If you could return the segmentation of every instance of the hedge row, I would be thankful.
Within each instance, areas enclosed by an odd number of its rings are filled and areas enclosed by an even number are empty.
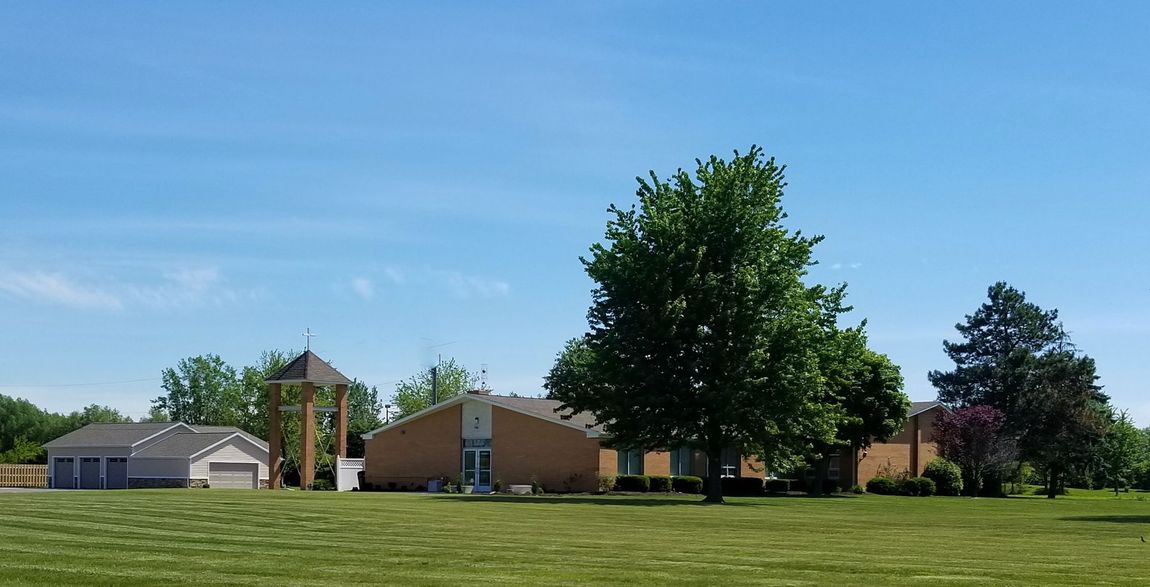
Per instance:
[[[641,492],[666,492],[675,491],[681,493],[702,493],[703,481],[700,477],[687,476],[639,475],[618,475],[615,479],[613,490],[618,491]]]
[[[933,480],[925,477],[914,477],[897,480],[887,477],[875,477],[867,482],[866,491],[873,494],[884,495],[895,495],[920,496],[925,497],[933,495],[936,491],[936,485]]]

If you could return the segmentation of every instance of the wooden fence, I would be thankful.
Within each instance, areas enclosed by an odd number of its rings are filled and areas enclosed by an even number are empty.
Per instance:
[[[48,465],[44,464],[0,464],[0,487],[43,488],[48,488]]]

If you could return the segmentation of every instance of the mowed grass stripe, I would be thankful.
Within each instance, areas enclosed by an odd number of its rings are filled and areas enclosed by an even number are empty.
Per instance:
[[[805,499],[736,499],[730,507],[701,506],[695,497],[523,498],[327,493],[160,490],[0,495],[0,524],[6,540],[0,541],[0,582],[23,584],[127,584],[156,583],[215,584],[455,584],[753,583],[787,585],[820,584],[1143,584],[1150,571],[1146,549],[1136,537],[1145,530],[1150,504],[1132,501],[923,499],[884,497]],[[1087,516],[1110,516],[1122,522],[1083,521]]]

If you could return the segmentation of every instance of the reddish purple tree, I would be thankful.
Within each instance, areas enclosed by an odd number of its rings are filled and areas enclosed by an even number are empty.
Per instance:
[[[968,487],[974,497],[980,494],[985,478],[1002,471],[1015,459],[1017,453],[1016,442],[1004,433],[1005,415],[999,409],[986,405],[978,405],[950,412],[942,411],[936,421],[935,439],[941,456],[958,464],[969,481]]]

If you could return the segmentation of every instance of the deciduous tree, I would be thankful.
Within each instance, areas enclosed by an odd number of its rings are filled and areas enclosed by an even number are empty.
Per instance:
[[[458,364],[454,359],[448,359],[437,366],[424,369],[411,377],[397,384],[391,403],[397,407],[399,419],[429,407],[434,403],[439,403],[476,388],[479,382],[479,375]],[[432,401],[433,378],[437,394],[437,402]]]
[[[994,406],[981,405],[958,409],[953,412],[942,411],[936,422],[935,439],[941,456],[960,465],[970,484],[967,488],[973,496],[979,495],[987,478],[998,475],[1013,461],[1017,454],[1017,446],[1005,429],[1005,415]]]
[[[709,463],[708,502],[721,502],[721,456],[724,448],[762,457],[768,466],[801,453],[797,439],[833,440],[835,420],[820,401],[822,387],[819,352],[825,338],[825,325],[836,318],[825,287],[805,285],[803,279],[812,263],[812,248],[822,239],[787,230],[780,202],[785,184],[782,168],[756,147],[727,161],[715,157],[698,162],[693,175],[681,169],[666,181],[651,173],[649,180],[639,179],[637,205],[625,208],[611,206],[604,242],[592,245],[590,258],[580,259],[596,286],[588,316],[590,331],[563,351],[545,383],[549,394],[576,412],[589,412],[603,424],[615,447],[663,449],[689,445],[706,452]]]

